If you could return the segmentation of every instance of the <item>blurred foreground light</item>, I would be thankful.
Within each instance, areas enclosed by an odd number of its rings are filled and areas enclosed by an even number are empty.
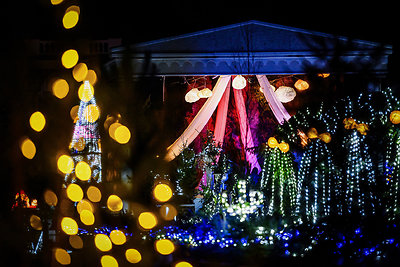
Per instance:
[[[75,168],[75,173],[77,177],[78,178],[83,181],[86,181],[90,179],[91,175],[91,169],[87,162],[81,161],[79,162],[78,162]]]
[[[104,234],[96,234],[94,241],[95,241],[95,246],[101,251],[105,252],[111,250],[112,246],[112,244],[108,236]]]
[[[67,174],[68,174],[72,172],[74,167],[74,162],[72,158],[70,156],[66,155],[62,155],[58,158],[57,165],[58,168],[62,173]]]
[[[91,104],[86,106],[83,112],[83,115],[87,122],[92,123],[96,122],[98,119],[100,115],[100,111],[97,105]]]
[[[50,190],[46,190],[44,193],[44,199],[46,203],[50,206],[56,206],[58,202],[58,200],[57,196],[54,192]]]
[[[62,56],[61,59],[62,64],[65,68],[69,69],[74,67],[78,62],[79,58],[78,52],[77,51],[73,49],[68,49],[70,50],[65,51]]]
[[[51,0],[51,4],[54,5],[58,5],[62,3],[64,1],[62,0]]]
[[[169,240],[167,239],[163,239],[161,240],[157,240],[155,243],[155,248],[157,252],[163,255],[168,255],[174,252],[175,248],[174,244]]]
[[[126,126],[122,125],[120,125],[115,131],[114,136],[115,134],[115,139],[118,143],[123,144],[124,144],[128,143],[131,137],[131,134],[129,130]]]
[[[74,122],[74,124],[77,120],[78,119],[79,105],[76,105],[72,107],[70,111],[70,114],[71,118]]]
[[[161,183],[156,185],[153,191],[153,194],[156,200],[160,202],[165,202],[172,198],[173,193],[171,187],[166,184]]]
[[[60,99],[66,97],[69,91],[69,86],[66,80],[62,79],[58,79],[52,83],[52,91],[53,95]]]
[[[169,204],[164,204],[160,209],[160,214],[163,219],[169,221],[173,220],[177,215],[177,210],[173,205]]]
[[[83,247],[83,240],[77,235],[71,235],[69,238],[69,242],[72,247],[76,249],[82,249]]]
[[[123,207],[123,204],[121,199],[116,195],[110,195],[108,199],[107,200],[107,206],[109,210],[116,212],[120,211]]]
[[[23,155],[25,157],[32,160],[36,153],[36,148],[33,142],[28,138],[26,138],[26,140],[25,138],[21,144],[20,148]]]
[[[110,137],[115,140],[115,133],[116,129],[122,125],[123,124],[117,123],[119,122],[116,122],[112,123],[109,127],[109,131],[108,129]]]
[[[175,267],[193,267],[191,264],[185,261],[182,261],[177,263],[176,262]]]
[[[85,78],[85,80],[88,80],[89,81],[91,85],[95,85],[97,81],[97,75],[95,71],[91,69],[89,69]]]
[[[76,207],[79,214],[83,211],[86,210],[87,210],[93,213],[94,211],[94,209],[92,203],[86,199],[81,199],[83,200],[79,201]]]
[[[83,196],[83,192],[80,186],[76,184],[69,184],[66,190],[68,198],[72,201],[74,202],[78,202],[82,200]]]
[[[75,220],[69,217],[64,217],[61,222],[61,227],[64,232],[68,235],[76,235],[78,232],[78,226]]]
[[[77,6],[70,6],[66,11],[63,17],[63,18],[62,22],[65,29],[70,29],[74,27],[75,27],[79,20],[80,10],[81,9]]]
[[[113,256],[107,255],[105,255],[101,257],[101,263],[102,267],[117,267],[119,266],[117,261]]]
[[[31,115],[29,120],[31,128],[36,131],[38,132],[42,131],[46,123],[45,117],[44,116],[41,112],[37,111]]]
[[[88,197],[90,201],[95,202],[99,202],[101,199],[101,192],[97,187],[93,186],[89,186],[89,187],[86,192]]]
[[[42,230],[42,225],[40,217],[39,217],[35,215],[31,215],[30,220],[30,224],[33,229],[38,230]]]
[[[95,221],[95,218],[93,214],[90,210],[82,210],[80,214],[80,219],[83,224],[88,225],[93,225]]]
[[[135,249],[127,249],[125,253],[125,256],[128,262],[133,263],[137,263],[141,261],[142,257],[139,251]]]
[[[125,243],[126,242],[126,238],[125,233],[119,230],[114,230],[110,232],[110,238],[113,244],[114,243],[116,245],[121,245]]]
[[[85,80],[83,84],[81,84],[78,90],[78,96],[81,101],[86,102],[90,101],[93,98],[94,94],[94,90],[93,86],[88,82],[90,81]]]
[[[88,73],[88,68],[86,64],[84,63],[77,63],[79,64],[75,65],[72,71],[72,72],[74,79],[78,82],[82,82],[86,77]]]
[[[139,224],[141,227],[147,230],[154,228],[157,224],[157,219],[153,213],[151,212],[144,212],[140,214],[138,218]]]
[[[54,251],[54,256],[57,262],[61,264],[62,265],[69,265],[71,262],[71,258],[67,251],[63,249],[59,248],[56,248]]]
[[[85,138],[84,137],[80,137],[75,143],[73,146],[73,149],[74,147],[77,151],[81,151],[80,152],[84,150],[86,145],[85,140]]]

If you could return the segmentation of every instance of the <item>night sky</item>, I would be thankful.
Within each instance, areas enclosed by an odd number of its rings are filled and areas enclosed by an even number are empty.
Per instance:
[[[145,41],[217,27],[250,20],[256,20],[346,36],[355,38],[394,44],[398,34],[398,18],[396,11],[395,2],[384,1],[374,2],[363,1],[357,2],[352,1],[349,7],[349,1],[321,1],[317,2],[303,1],[294,2],[280,1],[249,1],[235,3],[226,1],[130,1],[125,0],[107,1],[86,0],[82,1],[67,1],[57,6],[52,6],[48,0],[8,1],[2,8],[2,33],[8,33],[8,38],[40,38],[44,39],[65,38],[66,33],[69,38],[80,37],[85,37],[97,39],[112,37],[121,37],[125,40],[131,42]],[[77,27],[68,31],[63,29],[61,23],[62,16],[66,8],[72,4],[78,4],[81,8],[80,22]]]

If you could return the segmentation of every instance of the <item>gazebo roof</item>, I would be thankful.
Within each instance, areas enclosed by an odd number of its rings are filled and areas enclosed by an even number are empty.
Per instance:
[[[339,36],[269,23],[251,20],[247,22],[240,23],[162,39],[135,44],[130,47],[133,66],[136,75],[159,75],[163,76],[174,75],[213,75],[236,74],[295,74],[306,73],[309,66],[324,71],[330,71],[329,61],[338,56],[342,61],[347,63],[356,62],[355,69],[350,71],[357,71],[357,66],[364,64],[373,64],[373,73],[385,73],[387,69],[388,56],[392,53],[392,46],[361,40],[357,40]],[[112,58],[119,63],[127,47],[118,47],[112,50]],[[379,52],[379,58],[375,57]]]

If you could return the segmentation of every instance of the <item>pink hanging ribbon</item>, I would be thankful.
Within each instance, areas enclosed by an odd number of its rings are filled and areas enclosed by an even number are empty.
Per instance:
[[[250,165],[250,173],[255,167],[259,173],[261,170],[260,166],[257,160],[257,156],[253,153],[247,150],[247,148],[253,148],[254,144],[250,129],[248,122],[246,108],[243,96],[242,90],[233,89],[236,104],[236,108],[238,115],[241,135],[241,139],[245,150],[246,158]]]

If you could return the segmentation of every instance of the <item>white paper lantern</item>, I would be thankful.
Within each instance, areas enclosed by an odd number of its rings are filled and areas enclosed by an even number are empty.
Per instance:
[[[185,97],[185,101],[189,103],[193,103],[199,100],[200,99],[198,95],[199,91],[197,88],[194,88],[190,90],[190,91],[186,93]]]
[[[232,85],[234,89],[240,90],[246,87],[246,79],[241,75],[237,75],[233,80]]]
[[[205,88],[201,90],[200,90],[198,94],[198,97],[201,98],[207,98],[212,96],[212,91],[210,89],[206,88]]]
[[[296,96],[296,92],[294,89],[294,88],[286,86],[280,86],[275,92],[276,96],[279,101],[283,103],[287,103],[293,100]]]

